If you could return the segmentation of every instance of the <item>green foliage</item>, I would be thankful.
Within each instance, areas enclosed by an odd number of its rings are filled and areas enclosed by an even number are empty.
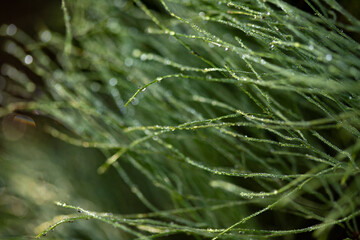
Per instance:
[[[336,226],[358,233],[357,217],[360,213],[360,187],[359,168],[360,44],[348,35],[360,33],[360,21],[351,15],[334,0],[306,1],[315,14],[307,13],[281,0],[216,1],[210,0],[162,0],[145,4],[139,0],[129,1],[63,1],[66,30],[66,38],[53,33],[50,41],[34,41],[19,31],[12,38],[25,44],[34,61],[27,66],[44,80],[44,93],[33,102],[13,102],[0,110],[2,116],[16,110],[37,110],[54,118],[68,129],[48,125],[44,130],[53,136],[78,146],[100,149],[108,159],[97,169],[100,174],[107,174],[108,167],[113,167],[147,209],[147,213],[131,215],[100,213],[61,203],[56,204],[81,212],[62,218],[43,231],[39,236],[66,222],[85,219],[96,219],[114,226],[138,239],[154,239],[184,233],[199,239],[240,239],[277,237],[308,233],[319,239],[328,239],[332,229]],[[26,55],[15,42],[8,42],[8,51],[22,60]],[[23,80],[24,90],[29,91],[29,83]],[[50,58],[49,50],[56,57]]]

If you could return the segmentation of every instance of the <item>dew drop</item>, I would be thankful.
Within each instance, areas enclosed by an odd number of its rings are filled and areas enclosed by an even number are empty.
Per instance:
[[[6,34],[10,36],[12,36],[16,34],[17,30],[17,28],[14,24],[10,24],[7,28],[6,30]]]
[[[244,59],[250,58],[249,57],[249,55],[247,54],[243,54],[241,58]]]
[[[228,51],[230,49],[227,47],[226,46],[225,51]]]
[[[138,49],[134,49],[136,50],[133,50],[132,55],[137,58],[140,57],[141,53],[142,52]]]
[[[114,0],[114,5],[117,7],[121,9],[122,8],[126,5],[126,2],[124,1],[125,2]]]
[[[311,44],[312,45],[308,45],[310,46],[308,47],[310,51],[313,51],[314,50],[314,46]]]
[[[126,58],[124,62],[127,67],[131,67],[133,64],[133,59],[131,58]]]
[[[326,61],[331,61],[333,57],[332,56],[331,54],[327,54],[325,57]]]
[[[142,92],[146,91],[146,88],[144,88],[141,90]]]
[[[15,43],[11,42],[8,42],[5,46],[5,51],[11,54],[16,53],[17,49],[17,45],[16,47]]]
[[[30,64],[33,62],[33,57],[30,55],[26,55],[24,59],[25,64],[29,65]]]
[[[139,102],[135,97],[131,102],[133,105],[137,105]]]
[[[115,86],[118,82],[116,78],[111,78],[109,81],[110,86]]]
[[[43,31],[40,35],[40,38],[42,42],[49,42],[51,40],[52,36],[51,32],[47,30]]]
[[[147,55],[145,54],[141,54],[140,58],[143,62],[144,61],[147,59]]]
[[[112,88],[110,92],[113,97],[115,97],[115,98],[119,96],[119,92],[116,88]]]

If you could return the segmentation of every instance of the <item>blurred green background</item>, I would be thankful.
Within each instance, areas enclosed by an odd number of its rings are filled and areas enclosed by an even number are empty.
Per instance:
[[[43,123],[57,124],[55,120],[49,118],[26,114],[29,118],[29,122],[19,120],[20,112],[0,119],[0,239],[31,239],[47,226],[47,221],[60,214],[67,214],[71,212],[55,206],[54,201],[68,201],[75,205],[80,205],[91,210],[127,213],[142,212],[147,209],[136,199],[114,171],[110,171],[103,175],[98,175],[96,171],[104,160],[104,156],[96,150],[76,147],[53,138],[43,131]],[[35,38],[38,38],[38,32],[47,28],[57,32],[64,33],[63,17],[61,7],[61,0],[16,0],[14,1],[2,1],[0,9],[0,24],[13,24]],[[53,233],[47,239],[118,239],[122,236],[120,231],[108,225],[95,223],[90,220],[81,222],[72,223],[71,227],[66,224]],[[12,96],[8,81],[4,75],[0,77],[0,106],[8,103],[15,99],[29,100],[35,96]],[[0,68],[5,62],[28,74],[36,84],[41,85],[41,80],[21,66],[21,62],[0,50]],[[0,42],[1,50],[7,39],[1,38]]]

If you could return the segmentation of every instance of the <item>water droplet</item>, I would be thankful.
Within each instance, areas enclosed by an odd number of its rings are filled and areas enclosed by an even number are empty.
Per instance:
[[[230,49],[227,47],[226,46],[225,51],[228,51]]]
[[[170,31],[169,33],[172,37],[173,35],[174,37],[175,33],[174,31]]]
[[[26,55],[24,59],[25,64],[29,65],[30,64],[33,62],[33,57],[30,55]]]
[[[133,64],[133,59],[131,58],[126,58],[124,62],[127,67],[131,67]]]
[[[6,30],[6,34],[10,36],[12,36],[16,34],[17,30],[17,28],[14,24],[10,24],[7,28]]]
[[[261,64],[265,65],[266,63],[267,62],[263,59],[261,59],[260,63],[261,61]]]
[[[118,82],[116,78],[111,78],[109,81],[110,86],[115,86],[117,83]]]
[[[120,29],[119,24],[117,19],[113,18],[109,18],[106,25],[110,31],[115,32],[113,33],[119,32]]]
[[[331,61],[333,57],[332,56],[331,54],[327,54],[325,57],[326,61]]]
[[[113,97],[118,97],[119,96],[119,92],[116,88],[112,88],[110,92]]]
[[[203,12],[199,12],[199,16],[203,18],[204,16],[205,18],[205,13]]]
[[[250,56],[247,54],[243,54],[241,58],[244,59],[246,59]]]
[[[133,50],[132,55],[137,58],[140,57],[141,53],[142,52],[138,49],[134,49],[136,50]]]
[[[269,16],[269,15],[272,13],[268,12],[265,14]]]
[[[146,88],[144,88],[141,90],[142,92],[146,91]]]
[[[43,31],[40,35],[40,38],[42,42],[49,42],[51,40],[52,36],[51,32],[48,30]]]
[[[122,1],[114,0],[114,5],[119,8],[123,8],[126,4],[126,1]]]
[[[314,47],[311,43],[308,48],[309,48],[310,51],[313,51],[314,49]]]
[[[144,61],[147,59],[147,55],[145,54],[141,54],[140,58],[143,62]]]
[[[140,102],[135,98],[133,99],[132,99],[131,103],[134,105],[136,105]]]
[[[7,42],[5,46],[5,51],[11,54],[12,54],[16,53],[17,49],[17,45],[16,47],[15,43],[11,42]]]

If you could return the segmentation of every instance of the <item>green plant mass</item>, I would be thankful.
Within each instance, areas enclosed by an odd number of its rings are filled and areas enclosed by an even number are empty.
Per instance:
[[[49,178],[56,197],[48,198],[56,202],[56,213],[48,214],[33,228],[38,236],[46,238],[75,236],[84,239],[359,239],[360,213],[360,42],[360,20],[350,12],[352,5],[333,0],[307,0],[301,3],[279,0],[153,0],[88,0],[76,1],[62,0],[65,31],[61,34],[48,30],[41,31],[38,37],[30,37],[13,25],[3,25],[0,30],[7,39],[3,50],[24,62],[25,70],[19,70],[10,63],[3,64],[1,73],[8,83],[0,114],[4,126],[17,123],[16,131],[4,130],[2,138],[7,142],[16,137],[23,125],[33,128],[49,139],[48,143],[34,145],[33,152],[48,152],[56,143],[59,148],[40,168],[52,174]],[[19,154],[14,141],[2,157],[5,165],[21,176],[21,166]],[[77,185],[70,193],[63,190],[64,182]],[[32,216],[43,213],[41,209],[54,204],[45,201]],[[77,153],[71,161],[65,159],[72,151]],[[40,202],[45,195],[38,194],[33,202]],[[85,189],[95,193],[80,197]],[[11,179],[12,171],[7,171],[7,179]]]

